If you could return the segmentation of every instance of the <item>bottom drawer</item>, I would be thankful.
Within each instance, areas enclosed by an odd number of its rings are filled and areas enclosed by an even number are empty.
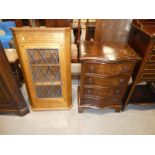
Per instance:
[[[155,80],[155,72],[153,73],[154,72],[150,73],[152,72],[148,73],[142,73],[141,78],[143,80]]]
[[[144,68],[145,71],[155,71],[155,63],[147,63]]]
[[[110,106],[119,105],[121,104],[121,99],[117,97],[109,98],[101,98],[103,99],[99,98],[91,98],[85,97],[81,99],[80,104],[81,105],[95,106],[98,107],[102,108],[108,106],[106,107]]]

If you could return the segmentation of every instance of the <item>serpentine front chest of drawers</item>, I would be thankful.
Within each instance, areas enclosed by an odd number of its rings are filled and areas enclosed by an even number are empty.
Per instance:
[[[79,96],[78,112],[83,112],[83,109],[88,108],[97,108],[97,109],[106,107],[113,108],[118,112],[121,110],[122,106],[122,96],[123,98],[125,92],[132,73],[136,63],[140,58],[127,44],[119,43],[109,43],[105,44],[97,42],[88,42],[80,44],[80,51],[81,55],[80,59],[82,64],[81,77],[80,79]]]

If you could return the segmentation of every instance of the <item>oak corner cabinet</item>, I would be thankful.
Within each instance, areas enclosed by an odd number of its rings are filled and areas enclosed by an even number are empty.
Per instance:
[[[70,28],[12,28],[17,47],[20,61],[26,84],[32,110],[54,110],[67,109],[71,108],[72,104],[71,93],[71,74],[70,53]]]
[[[16,114],[22,116],[27,115],[25,114],[29,113],[29,109],[26,103],[15,78],[13,72],[5,54],[3,47],[2,49],[1,41],[0,44],[0,114]]]
[[[130,46],[124,43],[118,43],[110,42],[105,44],[100,42],[86,42],[80,44],[80,54],[81,52],[80,60],[82,64],[82,71],[80,80],[80,84],[78,96],[78,110],[81,114],[85,108],[93,108],[98,109],[107,107],[108,108],[114,108],[117,113],[122,109],[123,103],[122,103],[125,92],[131,76],[136,63],[140,58],[130,47]]]

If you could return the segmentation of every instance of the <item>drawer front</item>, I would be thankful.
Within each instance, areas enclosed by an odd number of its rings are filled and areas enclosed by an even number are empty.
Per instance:
[[[155,71],[154,73],[152,72],[149,73],[145,72],[143,74],[142,72],[141,79],[144,80],[155,80]]]
[[[85,65],[85,73],[101,74],[107,76],[113,75],[117,75],[123,73],[131,73],[133,69],[134,65],[134,63],[128,62],[127,63],[115,64],[103,64],[87,63]]]
[[[150,62],[155,62],[155,54],[150,54],[149,61]]]
[[[47,44],[47,42],[51,43],[52,41],[52,43],[59,42],[63,42],[64,38],[64,37],[63,33],[59,33],[58,35],[58,33],[54,33],[50,34],[47,35],[47,32],[43,33],[37,32],[34,34],[33,32],[33,35],[29,33],[25,34],[27,33],[19,34],[17,37],[17,38],[19,42],[24,42],[22,43],[27,42],[42,42],[40,43],[46,42]]]
[[[81,98],[80,105],[84,105],[93,106],[100,107],[100,108],[108,106],[120,105],[121,103],[121,99],[117,98],[118,97],[108,98],[101,99],[99,98],[93,98],[83,97],[85,98]]]
[[[97,87],[84,87],[83,90],[83,96],[90,96],[94,97],[92,96],[99,97],[107,97],[116,96],[114,95],[121,97],[123,95],[125,88],[126,87],[105,87],[101,88]]]
[[[149,63],[151,64],[147,63],[144,68],[144,71],[155,71],[155,63]]]
[[[130,75],[128,75],[124,74],[124,75],[115,76],[111,77],[103,77],[97,76],[85,75],[84,80],[84,85],[94,85],[104,87],[111,87],[120,86],[127,85],[130,77]]]

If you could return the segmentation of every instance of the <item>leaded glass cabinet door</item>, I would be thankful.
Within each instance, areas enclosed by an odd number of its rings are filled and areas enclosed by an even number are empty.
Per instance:
[[[31,104],[33,110],[64,109],[71,107],[71,83],[70,62],[70,29],[61,29],[63,28],[56,29],[48,28],[44,29],[32,28],[28,28],[23,31],[19,30],[22,28],[15,28],[14,33],[18,47],[18,50],[25,79]]]
[[[39,98],[62,98],[62,84],[60,68],[60,57],[59,55],[60,51],[57,47],[57,49],[50,48],[46,47],[48,48],[29,48],[25,49],[28,56],[29,65],[31,72],[32,79],[34,84],[36,96]]]

